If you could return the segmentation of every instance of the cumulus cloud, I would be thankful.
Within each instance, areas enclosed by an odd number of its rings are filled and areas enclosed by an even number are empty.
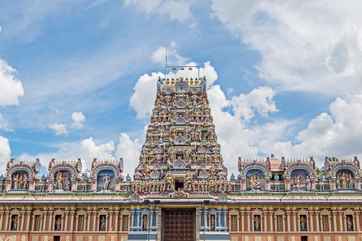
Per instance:
[[[121,133],[118,144],[116,148],[115,154],[117,157],[121,157],[124,159],[125,163],[124,167],[125,171],[124,170],[125,174],[130,174],[132,175],[139,161],[139,157],[142,144],[141,140],[137,138],[133,139],[127,134],[125,133]]]
[[[265,116],[270,113],[278,111],[273,98],[275,94],[273,90],[269,87],[259,87],[246,94],[241,94],[238,96],[232,98],[231,103],[233,107],[235,113],[237,117],[242,118],[248,120],[254,117],[255,113],[258,113]]]
[[[64,135],[68,133],[67,129],[65,124],[61,123],[53,123],[48,126],[48,128],[54,131],[56,135]]]
[[[192,2],[189,0],[124,0],[125,7],[131,5],[137,8],[141,12],[150,15],[157,15],[169,17],[172,20],[177,21],[183,23],[192,20],[192,10],[191,12]]]
[[[90,138],[82,140],[80,143],[80,154],[83,158],[87,160],[91,160],[95,158],[100,159],[107,160],[114,159],[113,152],[114,154],[115,147],[114,143],[112,141],[102,144],[97,145],[95,141],[91,136]]]
[[[72,119],[72,127],[75,128],[80,129],[84,127],[84,122],[85,124],[86,119],[85,115],[81,112],[73,112],[71,117]]]
[[[19,98],[23,96],[24,94],[24,89],[21,81],[16,78],[15,73],[15,69],[9,65],[6,61],[0,58],[0,106],[4,106],[15,105],[19,104]]]
[[[266,87],[255,89],[248,93],[239,95],[247,98],[237,98],[237,106],[235,103],[237,97],[227,98],[222,88],[218,85],[213,85],[208,91],[208,96],[217,134],[225,164],[228,168],[230,173],[237,173],[237,160],[239,156],[250,158],[254,158],[258,156],[262,156],[268,153],[276,140],[281,140],[285,139],[289,129],[292,127],[293,121],[283,120],[279,120],[260,125],[257,124],[251,125],[247,121],[259,114],[265,116],[276,110],[275,104],[273,100],[273,95],[259,95],[260,90],[268,89]],[[240,110],[241,106],[247,107],[246,118],[240,118]],[[256,98],[255,103],[250,101],[248,97],[256,95],[260,98]],[[270,106],[264,104],[269,102]],[[230,107],[232,111],[228,111]]]
[[[259,1],[249,0],[244,1],[234,0],[227,1],[219,0],[212,0],[212,14],[234,34],[240,37],[243,42],[259,52],[261,56],[261,61],[257,66],[261,78],[281,90],[291,90],[317,92],[326,95],[338,96],[347,93],[357,93],[362,90],[362,84],[361,80],[362,74],[362,17],[359,11],[362,7],[362,3],[357,1],[342,2],[337,0],[326,1],[322,0],[310,1],[289,1],[282,4],[278,1],[263,0]]]
[[[163,77],[163,73],[154,73],[150,74],[145,74],[140,77],[135,85],[133,94],[130,100],[130,105],[137,114],[137,118],[141,119],[149,116],[152,112],[155,100],[157,88],[157,83],[158,79]]]
[[[166,59],[166,53],[167,55],[167,64],[170,65],[175,65],[180,66],[178,65],[183,65],[189,60],[185,57],[184,57],[178,53],[175,42],[171,42],[169,46],[161,46],[152,53],[151,58],[152,62],[163,65],[165,65]]]
[[[338,98],[330,104],[328,113],[322,113],[320,114],[310,121],[306,129],[302,130],[297,137],[300,142],[294,148],[300,151],[307,151],[319,155],[332,154],[349,157],[355,155],[361,155],[362,153],[361,147],[362,143],[361,137],[362,135],[362,94],[342,98]]]
[[[9,161],[11,157],[11,150],[9,142],[7,138],[0,136],[0,175],[5,172],[5,168],[7,161]]]
[[[85,124],[86,119],[85,115],[81,112],[73,112],[71,116],[71,118],[72,122],[67,124],[63,123],[53,123],[48,125],[48,128],[54,131],[56,135],[65,135],[69,133],[69,129],[73,128],[74,129],[80,129],[84,127],[84,122]]]

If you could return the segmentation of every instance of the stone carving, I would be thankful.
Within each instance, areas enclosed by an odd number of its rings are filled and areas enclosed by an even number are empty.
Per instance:
[[[17,171],[19,172],[15,172],[12,176],[12,190],[27,190],[29,186],[29,178],[27,173],[23,171]]]
[[[71,189],[71,175],[69,172],[65,171],[58,171],[55,175],[55,184],[54,188],[55,190],[64,191],[70,191]]]
[[[353,189],[353,175],[351,171],[347,170],[342,170],[338,172],[337,173],[337,188],[340,189]]]

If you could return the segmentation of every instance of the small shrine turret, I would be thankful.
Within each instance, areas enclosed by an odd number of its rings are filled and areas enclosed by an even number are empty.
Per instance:
[[[7,162],[6,169],[5,186],[5,190],[8,191],[21,192],[34,191],[35,185],[35,181],[40,165],[39,158],[34,161],[20,161],[12,159]]]

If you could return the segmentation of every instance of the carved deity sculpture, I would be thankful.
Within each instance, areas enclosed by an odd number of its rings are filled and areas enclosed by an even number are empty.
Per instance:
[[[338,173],[337,178],[337,187],[341,189],[350,189],[352,186],[352,174],[348,171],[342,171]]]
[[[167,174],[165,178],[166,182],[166,190],[170,191],[174,191],[175,189],[174,178],[171,176],[173,175]]]
[[[62,171],[60,171],[56,173],[55,180],[55,189],[57,190],[70,191],[71,189],[71,183],[69,173]]]
[[[249,188],[252,190],[259,190],[260,188],[260,183],[258,179],[258,176],[254,175],[253,175],[249,177]]]
[[[111,181],[111,177],[107,175],[106,175],[102,177],[103,181],[103,190],[109,190]]]
[[[61,190],[65,189],[64,188],[64,176],[62,172],[58,172],[56,175],[56,189]]]

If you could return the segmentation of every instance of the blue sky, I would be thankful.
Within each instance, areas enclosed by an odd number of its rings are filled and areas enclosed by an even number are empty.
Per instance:
[[[137,163],[138,152],[142,144],[155,89],[155,79],[164,70],[162,52],[167,47],[172,63],[196,63],[204,68],[205,75],[209,77],[209,96],[224,159],[231,172],[236,173],[237,157],[262,158],[271,153],[292,158],[306,158],[312,155],[318,158],[320,165],[325,155],[337,155],[343,159],[362,154],[362,77],[362,21],[358,10],[362,8],[362,4],[352,0],[345,4],[335,1],[318,0],[304,3],[297,1],[207,0],[202,1],[190,0],[73,0],[37,1],[1,1],[0,6],[0,154],[2,171],[8,158],[31,159],[39,157],[45,166],[52,157],[68,159],[82,157],[87,164],[94,158],[125,158],[126,172],[131,172]]]

